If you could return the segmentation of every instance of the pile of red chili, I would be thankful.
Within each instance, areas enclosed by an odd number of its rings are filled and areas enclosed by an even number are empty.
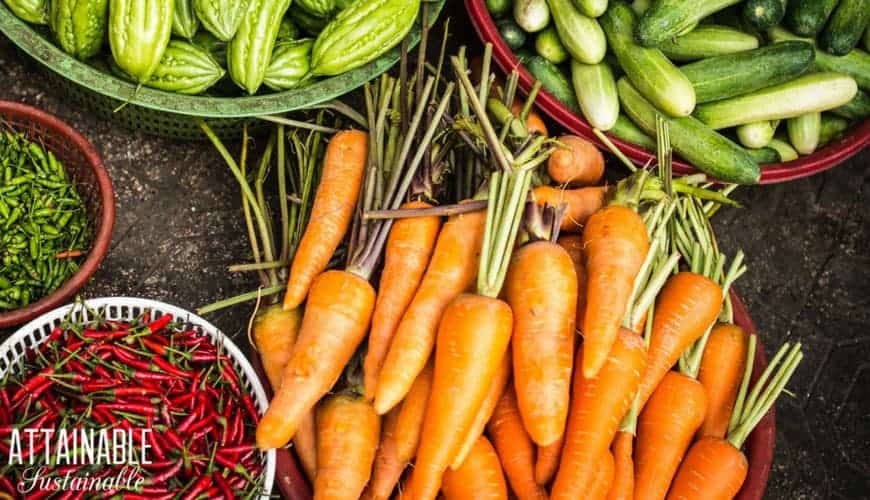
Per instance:
[[[68,446],[76,430],[127,430],[133,444],[146,453],[133,469],[139,484],[134,488],[121,487],[95,495],[95,491],[38,489],[27,493],[27,498],[120,498],[137,499],[256,498],[260,491],[263,456],[254,447],[254,429],[260,416],[229,358],[202,332],[185,326],[168,314],[153,318],[149,312],[131,321],[104,320],[98,311],[90,311],[93,319],[84,324],[67,320],[53,330],[45,342],[28,350],[0,381],[0,456],[11,458],[0,462],[0,491],[17,497],[16,488],[28,472],[42,467],[46,478],[104,478],[118,474],[122,464],[64,463],[44,450]],[[37,433],[33,446],[20,450],[25,463],[11,460],[12,435],[28,429],[65,429],[67,443],[59,443],[60,434]]]

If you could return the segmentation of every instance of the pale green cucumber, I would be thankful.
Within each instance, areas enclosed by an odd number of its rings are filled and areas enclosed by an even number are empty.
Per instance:
[[[819,145],[821,128],[821,112],[811,112],[787,120],[786,123],[788,135],[790,142],[796,151],[804,156],[813,153]]]
[[[571,65],[572,80],[579,104],[583,115],[592,127],[606,131],[611,129],[616,123],[619,113],[619,101],[613,72],[607,64],[603,62],[593,65],[588,65],[572,60]]]
[[[603,59],[607,46],[607,41],[600,25],[596,20],[581,13],[577,10],[570,0],[547,0],[557,32],[564,47],[573,58],[580,62],[588,64],[597,64]]]
[[[819,71],[828,71],[846,74],[853,77],[860,88],[870,92],[870,53],[860,49],[854,49],[844,56],[835,56],[823,50],[817,48],[815,52],[814,68]],[[789,40],[797,40],[814,43],[813,39],[799,37],[781,27],[775,27],[767,31],[768,38],[777,43]]]
[[[766,147],[774,149],[779,153],[781,163],[782,162],[788,162],[796,159],[800,156],[789,143],[777,138],[773,138]]]
[[[739,142],[744,146],[748,148],[763,148],[773,139],[775,132],[777,122],[764,121],[750,123],[738,126],[736,132]]]
[[[731,27],[726,26],[709,24],[700,26],[685,35],[664,41],[659,47],[668,58],[674,61],[689,61],[750,50],[758,47],[759,43],[756,37]]]

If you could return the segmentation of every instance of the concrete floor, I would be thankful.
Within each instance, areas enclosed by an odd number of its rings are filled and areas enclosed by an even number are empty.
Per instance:
[[[795,397],[783,396],[777,406],[777,447],[767,495],[770,499],[870,498],[870,301],[870,149],[830,172],[782,185],[740,188],[736,196],[747,208],[721,211],[714,224],[728,254],[740,246],[746,253],[750,271],[736,285],[758,325],[766,349],[773,349],[785,341],[802,340],[807,357],[790,385]],[[256,287],[253,277],[227,274],[225,266],[249,259],[235,183],[213,148],[208,144],[165,140],[126,130],[107,120],[89,115],[50,87],[35,64],[24,59],[5,38],[0,38],[0,98],[28,103],[52,112],[82,131],[100,151],[115,185],[118,215],[111,252],[90,284],[82,292],[85,297],[132,295],[163,300],[190,309]],[[243,344],[248,307],[240,307],[208,318]]]

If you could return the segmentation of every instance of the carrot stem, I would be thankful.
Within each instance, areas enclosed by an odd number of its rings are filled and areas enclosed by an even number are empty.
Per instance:
[[[437,206],[426,208],[397,209],[391,210],[373,210],[363,214],[363,219],[389,219],[434,216],[448,216],[479,211],[487,207],[489,200],[475,200],[469,202]]]
[[[290,246],[290,237],[289,233],[290,225],[290,213],[287,195],[287,183],[285,165],[285,128],[283,124],[277,125],[277,162],[278,166],[277,170],[279,195],[279,207],[281,219],[281,234],[282,240],[280,256],[280,260],[287,260]]]
[[[281,116],[271,115],[263,115],[256,118],[278,124],[286,125],[294,128],[305,129],[331,134],[338,132],[338,129],[324,126],[319,124],[313,123],[290,119]],[[333,105],[329,105],[333,109],[340,109]],[[321,107],[326,107],[328,106],[321,105]]]
[[[257,290],[237,295],[236,296],[221,300],[196,309],[196,313],[201,315],[206,314],[235,305],[257,299],[258,296],[270,296],[281,292],[286,289],[286,284],[280,284],[278,285],[261,288]]]
[[[521,123],[525,124],[532,109],[535,100],[543,85],[540,80],[536,80],[529,92],[522,108],[519,115],[519,119]]]
[[[361,127],[366,128],[367,124],[365,119],[360,113],[350,106],[337,99],[326,102],[308,106],[304,109],[328,109],[340,113],[354,122]],[[310,127],[303,127],[308,129],[325,133],[335,133],[338,129],[322,126],[314,128]],[[266,119],[274,122],[276,117],[272,116],[268,118],[262,117],[262,119]],[[284,122],[285,126],[288,123]]]
[[[607,148],[614,155],[627,167],[629,171],[633,173],[637,171],[638,169],[624,154],[620,149],[616,147],[608,137],[600,130],[596,128],[592,128],[593,132],[596,136]]]
[[[283,268],[289,266],[291,262],[290,260],[278,260],[266,262],[264,261],[259,262],[238,264],[231,265],[227,268],[229,272],[244,272]]]

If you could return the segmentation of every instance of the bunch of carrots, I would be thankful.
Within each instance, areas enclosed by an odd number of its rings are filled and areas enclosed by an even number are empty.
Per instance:
[[[313,132],[327,137],[322,156],[301,145],[299,163],[318,166],[320,179],[308,209],[306,191],[295,191],[304,220],[285,242],[290,248],[274,260],[287,278],[286,285],[267,282],[259,293],[286,290],[283,301],[257,316],[254,339],[276,396],[256,429],[260,449],[292,446],[312,484],[315,499],[509,499],[729,499],[739,492],[748,470],[741,446],[778,397],[801,358],[800,344],[783,346],[762,373],[755,372],[756,339],[734,324],[729,288],[746,269],[739,251],[730,261],[719,249],[709,219],[721,206],[737,204],[728,197],[734,186],[718,189],[699,176],[671,179],[668,130],[660,119],[658,169],[639,169],[625,161],[632,174],[614,184],[602,184],[604,157],[591,143],[573,135],[551,138],[532,105],[541,86],[536,84],[524,102],[516,98],[517,74],[502,82],[490,71],[491,47],[487,45],[473,84],[464,52],[445,58],[444,40],[437,62],[425,63],[425,38],[414,69],[404,54],[397,79],[386,77],[365,89],[366,112],[351,116],[356,127]],[[264,248],[253,248],[258,272],[269,267]],[[299,320],[270,319],[289,314]]]

